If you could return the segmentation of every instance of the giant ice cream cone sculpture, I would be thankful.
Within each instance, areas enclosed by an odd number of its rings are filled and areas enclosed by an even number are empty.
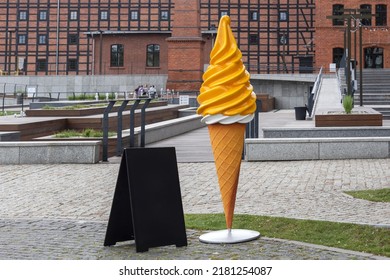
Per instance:
[[[228,229],[232,228],[233,217],[243,148],[246,123],[250,122],[253,118],[256,107],[256,98],[249,80],[250,76],[246,70],[242,60],[242,55],[238,47],[230,26],[230,20],[229,16],[223,16],[220,21],[217,35],[214,46],[210,55],[210,64],[203,76],[203,83],[200,90],[200,94],[198,98],[199,106],[197,113],[203,116],[202,121],[208,125],[210,138],[216,167],[227,227]]]

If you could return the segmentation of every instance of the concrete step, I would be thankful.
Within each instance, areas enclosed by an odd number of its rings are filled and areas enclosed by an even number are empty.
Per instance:
[[[334,127],[308,128],[263,128],[263,138],[286,138],[284,139],[293,138],[334,138],[357,137],[390,137],[390,127]]]
[[[389,149],[390,137],[381,137],[377,138],[373,137],[348,137],[346,138],[293,138],[281,139],[269,138],[245,139],[245,160],[252,161],[309,160],[330,159],[344,159],[373,158],[390,158]]]
[[[366,106],[377,106],[386,105],[390,105],[390,101],[388,102],[378,101],[374,102],[376,101],[371,101],[363,100],[363,104]],[[359,104],[360,102],[360,100],[355,100],[355,104]]]

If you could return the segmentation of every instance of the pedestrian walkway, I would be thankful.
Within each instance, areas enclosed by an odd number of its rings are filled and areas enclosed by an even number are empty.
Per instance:
[[[320,114],[332,110],[337,110],[342,111],[344,110],[341,101],[341,96],[339,88],[338,83],[337,77],[333,76],[335,77],[331,77],[323,78],[322,81],[320,91],[318,97],[316,109],[316,114]]]
[[[136,253],[134,241],[124,242],[112,247],[104,247],[103,244],[119,169],[120,157],[113,157],[108,162],[96,164],[20,165],[0,165],[0,259],[152,259],[156,260],[191,259],[265,259],[269,260],[280,259],[384,259],[379,256],[285,240],[274,239],[263,236],[257,240],[245,243],[228,245],[204,244],[197,239],[203,232],[187,228],[188,246],[180,248],[173,246],[153,248],[144,253]],[[376,203],[352,198],[344,191],[390,188],[390,159],[359,159],[351,160],[242,162],[235,213],[362,224],[366,224],[390,228],[390,203]],[[175,147],[176,151],[184,213],[222,213],[223,209],[207,131],[207,127],[153,144],[147,147]],[[314,128],[313,120],[295,121],[293,109],[260,114],[260,127]],[[145,166],[153,176],[153,170],[160,166]],[[383,126],[390,126],[385,120]]]
[[[147,253],[135,253],[134,242],[128,242],[112,247],[103,247],[104,236],[120,164],[111,161],[107,163],[84,165],[77,164],[45,165],[0,166],[0,259],[370,259],[379,257],[364,254],[263,237],[253,242],[230,245],[217,245],[203,244],[198,241],[201,232],[188,229],[189,245],[183,249],[170,246],[150,249]],[[236,205],[236,213],[355,223],[390,226],[390,203],[376,203],[355,199],[342,192],[348,190],[371,189],[390,187],[390,159],[380,160],[342,160],[286,162],[243,162]],[[184,211],[186,213],[223,213],[213,162],[181,162],[178,166]]]

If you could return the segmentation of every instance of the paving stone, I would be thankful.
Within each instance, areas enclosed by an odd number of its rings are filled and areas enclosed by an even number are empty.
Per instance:
[[[187,230],[188,246],[184,247],[169,246],[150,248],[147,252],[136,253],[134,240],[118,243],[114,246],[103,247],[106,227],[106,223],[96,222],[65,221],[61,220],[52,221],[48,220],[10,220],[0,219],[0,259],[39,260],[57,260],[76,259],[93,260],[98,259],[121,260],[205,260],[209,259],[218,260],[248,259],[253,260],[269,259],[280,260],[298,260],[315,259],[326,260],[330,259],[351,260],[364,260],[377,259],[376,256],[344,250],[339,250],[297,242],[292,242],[276,239],[262,238],[246,243],[225,245],[201,243],[198,239],[203,232],[192,230]]]
[[[135,254],[134,243],[107,248],[102,246],[120,164],[115,163],[87,164],[30,165],[0,165],[0,259],[138,259],[232,259],[236,258],[245,259],[339,259],[374,258],[370,256],[350,253],[338,255],[326,248],[318,250],[306,245],[292,245],[288,242],[262,238],[252,243],[236,246],[205,245],[198,242],[199,232],[188,229],[189,243],[188,248],[177,248],[168,247],[154,248],[145,254]],[[242,163],[235,213],[260,215],[377,225],[390,227],[390,203],[376,203],[353,198],[343,192],[349,190],[377,189],[390,188],[390,159],[360,159],[353,160],[293,161],[271,162],[246,162]],[[183,204],[185,213],[223,213],[215,170],[214,163],[210,162],[201,163],[178,163],[179,174]]]

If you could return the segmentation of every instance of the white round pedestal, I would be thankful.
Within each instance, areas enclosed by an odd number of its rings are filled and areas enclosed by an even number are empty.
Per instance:
[[[225,229],[227,230],[222,230],[210,232],[202,235],[199,238],[200,241],[204,243],[219,244],[227,244],[240,243],[250,241],[259,238],[260,234],[259,232],[250,230],[238,229]]]

